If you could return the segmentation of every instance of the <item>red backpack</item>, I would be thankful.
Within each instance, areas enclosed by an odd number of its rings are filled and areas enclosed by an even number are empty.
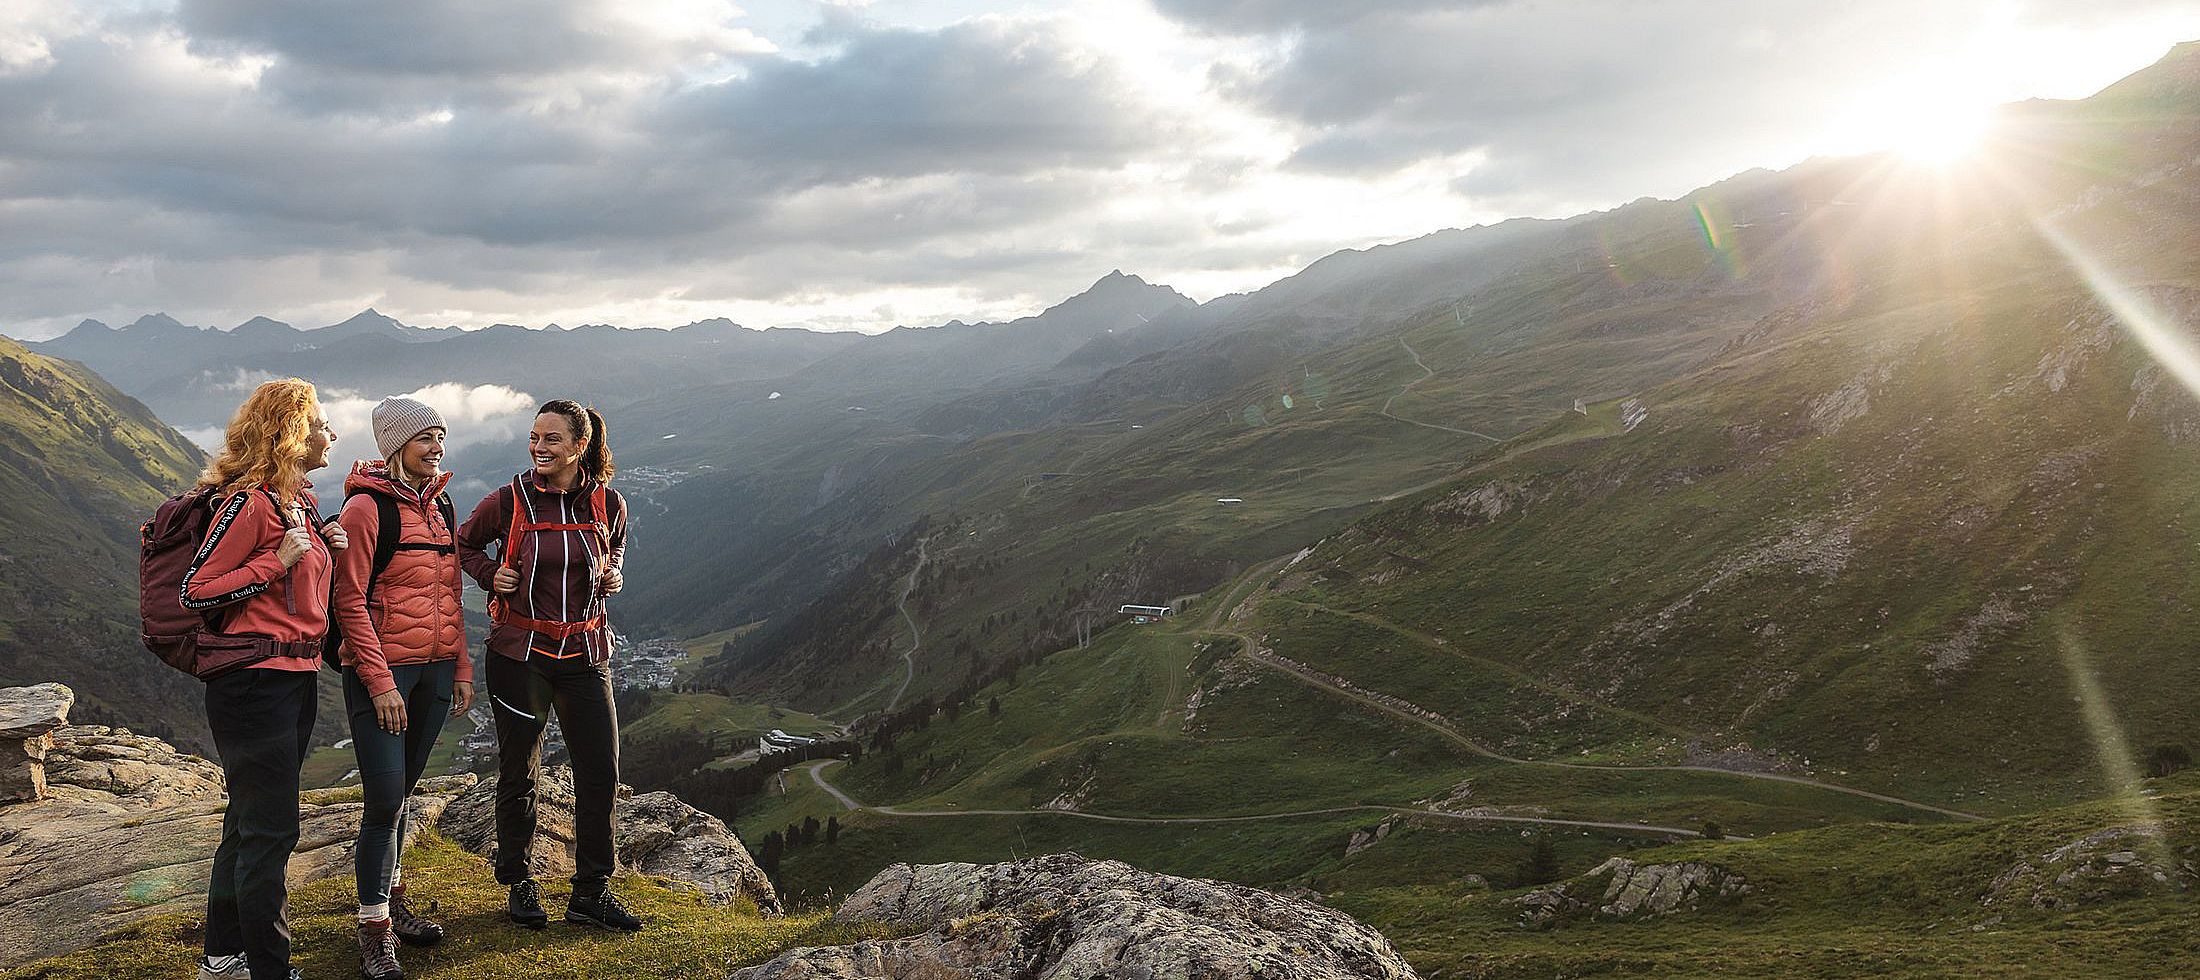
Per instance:
[[[589,494],[591,524],[535,522],[527,515],[527,503],[520,479],[515,477],[510,486],[512,497],[511,519],[503,543],[499,561],[503,567],[517,569],[520,545],[528,533],[547,531],[582,531],[596,536],[599,556],[608,551],[610,542],[607,515],[607,494],[604,486],[599,482]],[[602,627],[607,619],[599,597],[591,600],[592,615],[581,621],[551,621],[530,619],[515,612],[509,599],[492,591],[488,601],[488,611],[493,622],[499,625],[519,627],[558,640]]]
[[[167,499],[141,528],[141,641],[167,665],[204,681],[272,656],[317,656],[320,643],[286,643],[265,637],[225,635],[220,629],[226,611],[199,612],[182,606],[184,581],[205,541],[217,498],[209,488],[195,488]]]

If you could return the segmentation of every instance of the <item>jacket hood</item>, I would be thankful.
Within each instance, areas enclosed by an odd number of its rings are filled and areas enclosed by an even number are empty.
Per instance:
[[[414,494],[408,489],[402,487],[391,477],[386,460],[356,460],[345,482],[346,497],[355,491],[366,490],[401,500],[414,499]],[[446,470],[430,482],[422,498],[431,499],[443,491],[454,475]]]

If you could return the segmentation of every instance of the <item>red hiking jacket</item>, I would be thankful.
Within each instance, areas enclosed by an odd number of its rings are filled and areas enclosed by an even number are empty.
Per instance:
[[[335,614],[345,637],[338,654],[343,664],[354,668],[368,693],[376,695],[395,689],[388,666],[457,660],[455,680],[471,683],[474,671],[467,650],[461,598],[461,568],[455,551],[397,550],[374,585],[371,600],[365,594],[372,571],[376,540],[384,533],[397,533],[396,544],[455,546],[455,529],[447,526],[435,500],[452,477],[445,472],[420,494],[390,478],[385,460],[356,463],[346,482],[347,499],[339,517],[351,545],[336,557],[334,589]],[[400,526],[384,532],[376,496],[394,500]]]
[[[193,609],[226,609],[219,631],[233,635],[257,635],[285,641],[320,641],[328,631],[332,557],[320,534],[313,534],[311,549],[286,571],[276,553],[286,528],[297,525],[313,526],[318,516],[317,502],[308,488],[280,509],[269,489],[255,488],[231,493],[220,501],[203,543],[185,575],[183,606]],[[271,657],[249,665],[254,668],[299,671],[318,671],[319,657]]]
[[[618,491],[605,488],[606,540],[599,542],[593,531],[533,531],[515,546],[520,587],[509,599],[513,613],[528,619],[555,622],[580,622],[604,611],[604,601],[595,594],[603,571],[622,567],[626,535],[626,505]],[[508,536],[514,508],[513,487],[509,482],[486,496],[459,529],[458,552],[466,573],[493,596],[492,582],[504,552],[492,557],[486,548]],[[565,657],[586,656],[593,665],[607,663],[611,654],[611,632],[607,621],[601,626],[558,639],[511,625],[495,625],[488,641],[489,651],[518,661],[534,656]],[[598,484],[584,477],[573,489],[563,491],[540,485],[531,469],[517,478],[523,489],[523,516],[538,524],[583,524],[592,522],[590,499]]]

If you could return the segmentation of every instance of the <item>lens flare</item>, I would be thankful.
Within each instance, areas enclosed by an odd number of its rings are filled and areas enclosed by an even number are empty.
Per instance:
[[[1697,200],[1691,204],[1698,229],[1708,250],[1716,259],[1720,267],[1731,279],[1745,278],[1748,272],[1741,266],[1732,233],[1739,228],[1715,201]]]
[[[2087,649],[2068,624],[2057,626],[2058,649],[2073,693],[2094,746],[2103,777],[2112,790],[2112,799],[2136,822],[2144,826],[2160,826],[2161,814],[2154,801],[2140,792],[2144,781],[2128,740],[2093,669]],[[2150,857],[2164,867],[2177,867],[2165,839],[2156,835],[2146,847],[2153,852]]]
[[[2125,284],[2070,237],[2044,220],[2035,219],[2032,223],[2042,237],[2079,273],[2093,293],[2108,307],[2117,325],[2141,344],[2149,355],[2195,397],[2200,399],[2200,353],[2179,323],[2142,291]]]

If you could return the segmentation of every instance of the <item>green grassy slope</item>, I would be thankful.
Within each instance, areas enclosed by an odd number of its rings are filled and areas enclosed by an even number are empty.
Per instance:
[[[1078,610],[1157,600],[1217,584],[1239,569],[1335,533],[1388,499],[1563,430],[1575,404],[1609,406],[1657,389],[1659,427],[1721,379],[1754,386],[1767,416],[1732,420],[1733,431],[1664,445],[1676,481],[1734,455],[1730,443],[1787,441],[1801,425],[1832,429],[1881,382],[1865,373],[1903,370],[1914,359],[1987,373],[1966,348],[2000,350],[2004,324],[2037,324],[2089,294],[2035,222],[2045,215],[2137,285],[2187,283],[2186,252],[2149,244],[2191,239],[2189,161],[2200,123],[2172,94],[2199,57],[2187,47],[2128,86],[2083,103],[2029,105],[2016,112],[1993,161],[1956,176],[1880,158],[1813,161],[1779,173],[1750,172],[1674,201],[1647,201],[1538,228],[1510,254],[1474,255],[1472,268],[1422,267],[1398,287],[1431,299],[1413,310],[1383,309],[1347,326],[1285,308],[1126,366],[1095,384],[1113,416],[992,437],[892,468],[810,516],[803,548],[789,548],[781,561],[812,567],[846,540],[876,540],[927,514],[956,530],[915,598],[931,609],[945,657],[916,680],[918,694],[943,694],[982,667],[1071,637]],[[816,710],[847,691],[814,689],[819,673],[883,674],[898,667],[884,655],[902,624],[845,588],[810,607],[813,617],[853,609],[863,636],[759,632],[707,679]],[[1162,371],[1174,359],[1248,381],[1195,398],[1156,380],[1149,392],[1119,375]],[[1860,432],[1824,448],[1816,488],[1832,495],[1865,492],[1844,484],[1842,453],[1886,449]],[[1763,528],[1775,505],[1698,487],[1693,506],[1708,511],[1752,507],[1735,525]],[[1987,408],[1952,389],[1902,406],[1907,411]],[[1924,343],[1941,326],[1957,332]]]
[[[139,646],[136,613],[137,528],[166,496],[189,484],[204,461],[200,452],[143,407],[80,366],[33,353],[0,337],[0,570],[0,686],[60,680],[77,691],[76,722],[127,724],[194,747],[210,748],[198,705],[198,685],[167,668]]]
[[[1525,978],[1632,975],[1687,977],[2075,977],[2189,976],[2200,968],[2200,917],[2187,881],[2182,886],[2127,877],[2069,890],[2078,899],[2068,907],[2040,909],[2023,899],[1986,903],[1997,879],[2022,865],[2047,866],[2047,854],[2112,828],[2158,828],[2161,844],[2139,845],[2170,860],[2190,860],[2200,803],[2188,778],[2162,784],[2163,796],[2090,803],[1982,824],[1906,827],[1872,824],[1807,831],[1750,842],[1692,843],[1631,853],[1638,862],[1706,860],[1748,879],[1754,893],[1662,919],[1633,923],[1582,921],[1544,932],[1520,928],[1519,909],[1505,901],[1519,893],[1391,879],[1396,860],[1363,862],[1338,874],[1337,880],[1361,886],[1335,895],[1337,906],[1380,927],[1427,976]],[[1407,828],[1365,854],[1371,857],[1396,844],[1397,857],[1414,854],[1428,828]],[[2097,854],[2088,865],[2097,872],[2109,865]]]
[[[1650,418],[1627,436],[1534,453],[1396,503],[1320,545],[1267,625],[1284,647],[1313,645],[1364,662],[1348,668],[1439,709],[1463,696],[1367,659],[1382,645],[1317,631],[1318,618],[1352,613],[1445,640],[1451,653],[1491,662],[1696,734],[1705,750],[1733,740],[1870,783],[2006,809],[2099,792],[2095,731],[2071,705],[2073,671],[2099,680],[2118,736],[2140,746],[2195,738],[2181,695],[2200,679],[2187,655],[2200,624],[2182,595],[2193,574],[2191,527],[2200,490],[2180,446],[2200,410],[2088,292],[2049,257],[2038,257],[2023,289],[2007,279],[1913,303],[1887,296],[1819,326],[1742,345],[1701,373],[1644,394]],[[2191,309],[2200,290],[2164,282],[2153,287],[2167,307]]]

